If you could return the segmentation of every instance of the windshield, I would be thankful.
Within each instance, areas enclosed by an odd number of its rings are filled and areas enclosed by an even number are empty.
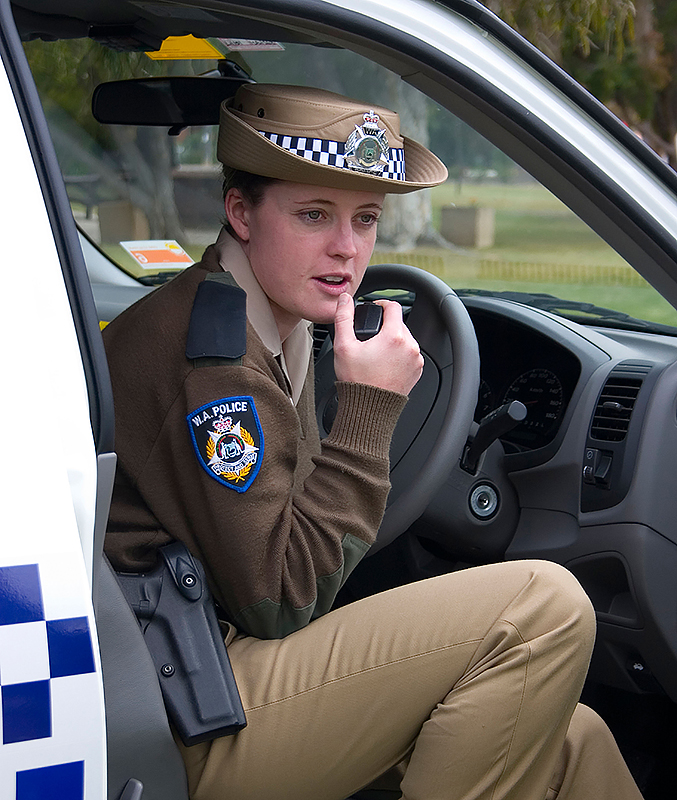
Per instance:
[[[628,318],[677,327],[677,313],[641,276],[556,197],[470,127],[387,70],[349,51],[305,45],[208,40],[212,52],[190,60],[162,59],[142,53],[119,53],[85,39],[54,42],[31,41],[25,46],[47,116],[76,221],[83,233],[126,273],[149,285],[163,281],[200,257],[205,246],[216,239],[222,222],[220,167],[216,159],[217,126],[189,127],[167,133],[167,128],[98,124],[91,114],[91,96],[98,83],[134,77],[197,75],[215,70],[220,59],[226,56],[258,81],[309,84],[390,107],[400,112],[403,133],[429,146],[447,165],[450,179],[441,186],[409,195],[388,197],[372,263],[395,262],[413,264],[434,273],[460,292],[518,292],[523,303],[533,294],[562,298],[566,303],[537,301],[538,307],[585,322],[631,328]],[[609,317],[599,308],[622,312]]]

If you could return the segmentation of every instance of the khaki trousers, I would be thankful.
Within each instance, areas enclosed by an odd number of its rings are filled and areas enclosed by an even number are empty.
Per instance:
[[[641,797],[605,724],[590,710],[577,705],[594,640],[594,613],[585,594],[569,571],[549,562],[523,561],[478,567],[404,586],[338,609],[282,640],[237,637],[229,643],[229,652],[249,723],[240,734],[182,749],[187,768],[191,799],[206,800],[342,800],[406,758],[401,790],[404,800],[637,800]]]

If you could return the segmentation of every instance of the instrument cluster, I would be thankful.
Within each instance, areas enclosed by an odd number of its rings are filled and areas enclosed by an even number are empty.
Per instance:
[[[555,340],[520,323],[476,309],[469,309],[477,333],[481,362],[481,380],[475,416],[476,422],[498,407],[514,400],[520,400],[527,408],[527,417],[501,439],[509,453],[536,450],[549,444],[557,434],[580,373],[580,364],[577,357]]]

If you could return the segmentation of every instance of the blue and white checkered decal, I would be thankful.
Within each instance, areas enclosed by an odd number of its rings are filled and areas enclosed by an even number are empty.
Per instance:
[[[87,612],[73,614],[79,603],[63,589],[69,575],[61,558],[55,554],[51,564],[28,563],[0,567],[0,755],[0,783],[3,797],[21,800],[81,800],[99,793],[88,794],[85,789],[86,766],[91,758],[100,769],[101,755],[95,744],[102,719],[100,679],[95,658],[94,641]]]
[[[273,143],[296,155],[321,164],[341,168],[348,168],[344,159],[345,143],[330,140],[316,139],[308,137],[299,137],[259,131],[262,135]],[[400,148],[389,148],[388,164],[378,176],[395,180],[406,180],[404,150]]]

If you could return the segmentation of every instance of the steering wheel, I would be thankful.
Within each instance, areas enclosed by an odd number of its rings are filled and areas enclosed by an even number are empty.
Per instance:
[[[382,264],[369,267],[355,296],[360,297],[376,291],[397,289],[415,293],[415,299],[406,318],[407,325],[418,342],[425,361],[422,377],[412,391],[394,433],[390,453],[392,486],[383,520],[377,538],[368,555],[375,553],[405,531],[424,511],[459,459],[470,429],[478,396],[480,364],[478,346],[473,325],[463,304],[451,288],[440,279],[420,269],[401,264]],[[321,437],[328,434],[335,415],[336,397],[334,386],[333,353],[328,338],[319,353],[315,367],[316,379],[317,416]]]

